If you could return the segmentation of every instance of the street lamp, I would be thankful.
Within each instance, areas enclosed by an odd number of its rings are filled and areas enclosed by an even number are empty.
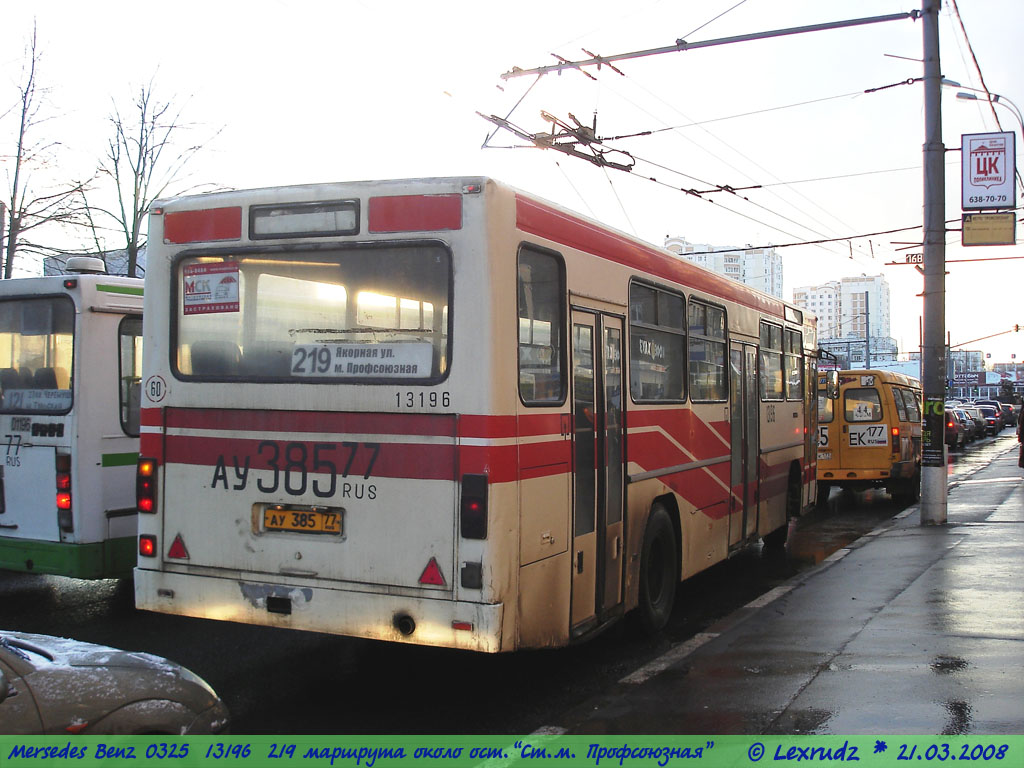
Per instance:
[[[963,100],[985,101],[1007,107],[1016,118],[1024,132],[1024,118],[1019,107],[1006,97],[998,94],[989,94],[990,98],[986,99],[981,99],[974,93],[970,93],[963,91],[956,93],[956,98]]]

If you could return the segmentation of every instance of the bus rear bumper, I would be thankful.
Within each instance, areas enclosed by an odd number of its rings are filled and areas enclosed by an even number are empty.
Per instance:
[[[189,575],[136,568],[134,574],[136,608],[179,615],[391,641],[494,653],[512,649],[502,645],[503,605],[465,602],[424,595],[415,597],[200,575]]]
[[[132,567],[137,559],[137,546],[135,536],[90,543],[80,544],[0,537],[0,569],[29,573],[53,575],[84,579],[127,578],[132,575]]]
[[[889,464],[885,469],[858,467],[825,467],[817,466],[817,481],[838,485],[859,483],[876,484],[883,484],[893,479],[908,478],[913,477],[918,470],[918,463],[914,461],[900,461]]]

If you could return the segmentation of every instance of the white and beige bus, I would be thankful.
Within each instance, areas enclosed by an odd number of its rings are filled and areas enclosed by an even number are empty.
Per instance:
[[[491,652],[563,645],[588,636],[632,611],[649,631],[664,626],[673,607],[677,584],[753,542],[784,543],[789,521],[813,502],[815,477],[815,320],[789,304],[686,262],[672,254],[487,178],[444,178],[283,187],[162,200],[151,212],[146,295],[136,605],[152,611]]]
[[[138,456],[143,290],[143,280],[94,273],[103,263],[95,259],[72,258],[67,269],[93,272],[0,281],[0,495],[0,569],[92,579],[131,576],[136,560],[136,468]]]

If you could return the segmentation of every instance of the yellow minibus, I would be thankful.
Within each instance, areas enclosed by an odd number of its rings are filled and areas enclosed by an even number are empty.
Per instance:
[[[879,370],[840,370],[838,374],[838,388],[828,388],[826,371],[819,376],[818,389],[819,432],[817,470],[817,499],[819,505],[824,505],[833,486],[857,490],[882,486],[898,501],[911,504],[919,498],[921,463],[922,418],[921,406],[922,388],[918,379],[895,372]]]

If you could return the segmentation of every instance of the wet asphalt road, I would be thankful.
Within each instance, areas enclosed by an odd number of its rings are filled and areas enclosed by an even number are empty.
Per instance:
[[[185,665],[209,681],[230,707],[233,733],[264,734],[363,733],[529,733],[559,719],[558,715],[636,669],[902,511],[882,490],[855,494],[833,491],[828,507],[801,517],[791,532],[787,556],[752,548],[682,584],[669,628],[653,637],[642,636],[626,621],[585,645],[566,649],[495,656],[382,643],[134,611],[131,582],[92,582],[0,572],[0,628],[58,635],[162,655]],[[949,470],[952,479],[982,465],[995,439],[987,439],[954,456]]]

